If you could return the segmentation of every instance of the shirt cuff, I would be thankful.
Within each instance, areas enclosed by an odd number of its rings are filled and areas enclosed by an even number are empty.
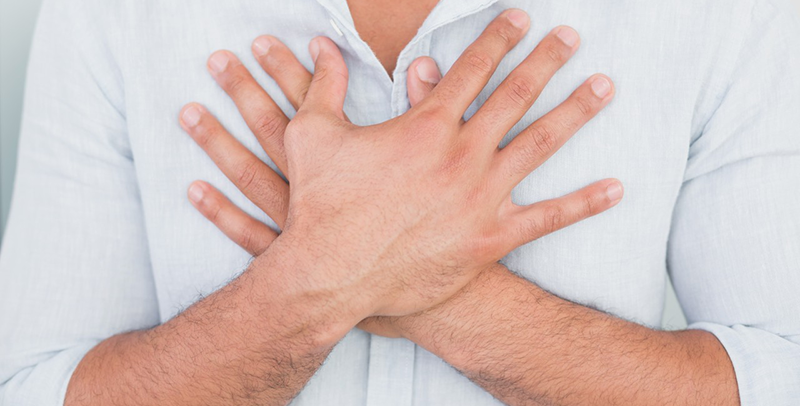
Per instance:
[[[703,322],[690,324],[688,328],[708,331],[716,336],[726,350],[733,364],[739,390],[740,401],[742,406],[760,405],[781,406],[779,405],[796,406],[800,397],[800,343],[760,329],[739,325],[729,326]],[[800,336],[794,336],[795,340],[800,340]]]
[[[27,405],[60,406],[64,404],[67,388],[72,375],[77,366],[86,354],[100,342],[98,341],[69,348],[57,353],[52,357],[17,372],[11,379],[0,385],[0,405]]]

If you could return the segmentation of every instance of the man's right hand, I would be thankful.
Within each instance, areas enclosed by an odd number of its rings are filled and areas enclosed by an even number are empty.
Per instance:
[[[431,307],[455,293],[480,271],[520,245],[612,207],[621,197],[621,186],[617,180],[604,180],[561,198],[522,207],[512,204],[509,191],[522,179],[552,155],[562,144],[613,98],[613,87],[607,77],[594,75],[560,106],[531,125],[504,149],[496,148],[501,139],[531,106],[549,79],[577,49],[577,35],[569,27],[558,27],[511,74],[468,122],[460,121],[466,109],[483,88],[506,53],[514,47],[527,30],[529,21],[522,11],[507,11],[497,18],[467,50],[428,97],[402,116],[375,126],[359,127],[348,122],[342,112],[347,84],[347,69],[338,50],[330,40],[317,37],[310,46],[316,72],[303,102],[285,131],[285,164],[276,160],[286,171],[291,184],[289,204],[274,211],[288,213],[281,253],[302,258],[307,266],[292,277],[301,282],[295,287],[331,297],[332,302],[344,305],[355,323],[370,315],[404,315]],[[252,128],[264,127],[247,119],[263,106],[245,105],[250,99],[240,91],[250,87],[239,84],[231,94]],[[268,179],[263,175],[233,178],[248,197],[266,195],[254,192],[260,184],[241,179]],[[240,160],[230,157],[215,160],[225,173],[253,173],[234,167]],[[200,107],[202,127],[223,129]],[[204,146],[211,156],[226,157],[226,151]],[[208,134],[198,137],[192,126],[184,126],[197,139],[208,139]],[[274,151],[269,156],[284,157]]]

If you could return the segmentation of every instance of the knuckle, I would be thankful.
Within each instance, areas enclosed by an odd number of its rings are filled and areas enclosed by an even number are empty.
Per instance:
[[[499,26],[495,31],[495,36],[502,46],[507,47],[511,46],[518,35],[519,29],[513,26],[510,20],[506,19],[504,23],[499,25]]]
[[[254,183],[257,177],[259,170],[259,163],[253,160],[249,160],[242,164],[236,173],[235,181],[238,186],[242,191],[249,189]]]
[[[440,134],[444,132],[447,127],[448,119],[446,111],[438,105],[430,108],[423,109],[418,112],[412,121],[415,134],[426,135]]]
[[[338,77],[346,81],[348,78],[347,72],[330,66],[323,65],[317,67],[312,77],[312,83],[322,82],[330,79]]]
[[[544,46],[544,53],[548,61],[552,62],[559,65],[564,63],[567,58],[567,54],[565,51],[565,46],[562,44],[550,43]]]
[[[289,142],[294,139],[300,130],[298,127],[298,121],[296,117],[288,123],[285,129],[284,134],[284,143]]]
[[[348,71],[347,70],[337,69],[332,69],[332,74],[336,75],[340,79],[346,83],[349,81]]]
[[[279,115],[272,113],[264,113],[257,118],[253,129],[255,133],[266,138],[271,138],[282,134],[285,128],[283,119]]]
[[[544,210],[544,215],[543,230],[545,234],[549,234],[560,229],[564,226],[565,218],[565,211],[562,206],[553,204],[554,205],[548,205]]]
[[[211,198],[203,200],[203,207],[204,213],[209,220],[210,221],[215,224],[219,224],[221,220],[222,207],[216,198]]]
[[[198,127],[192,135],[196,143],[204,149],[208,148],[212,143],[215,136],[215,132],[207,126],[201,126],[203,127]]]
[[[287,125],[287,132],[291,128],[297,129],[302,127],[306,125],[305,123],[312,120],[314,115],[313,113],[306,109],[301,109],[296,112],[294,116]]]
[[[529,155],[525,158],[535,159],[547,156],[556,148],[558,138],[552,128],[546,125],[540,124],[531,129],[529,146],[531,147],[528,149]]]
[[[590,216],[600,211],[600,207],[594,195],[590,193],[585,193],[582,197],[581,213],[580,211],[581,218],[585,218]]]
[[[309,125],[305,123],[307,119],[306,116],[308,112],[300,112],[287,125],[284,133],[283,140],[284,147],[287,152],[295,149],[304,145],[306,141],[309,137],[307,137],[308,129]]]
[[[304,103],[307,94],[310,87],[310,83],[304,83],[297,86],[294,95],[295,102],[298,108]]]
[[[262,66],[269,75],[274,77],[276,76],[281,77],[292,71],[291,65],[282,47],[273,45],[270,49],[266,57],[258,57],[259,61],[262,62]]]
[[[248,81],[245,77],[237,72],[229,75],[225,82],[225,87],[228,92],[234,94],[238,94],[242,92],[246,88]]]
[[[419,106],[425,106],[425,110],[430,110],[435,119],[442,122],[448,121],[450,117],[451,117],[447,106],[451,104],[452,99],[455,95],[453,91],[443,87],[440,91],[432,93],[419,104]]]
[[[595,106],[593,102],[588,98],[584,96],[576,96],[574,102],[575,107],[579,112],[583,116],[588,116],[592,114],[595,110]]]
[[[467,66],[475,75],[486,76],[490,74],[494,66],[494,62],[491,56],[483,52],[472,50],[467,52],[465,60]]]
[[[305,110],[299,110],[295,115],[287,124],[284,131],[286,140],[303,133],[306,131],[306,127],[308,126],[307,122],[312,119],[309,112]]]
[[[525,78],[517,76],[513,78],[509,79],[508,92],[508,96],[515,105],[521,107],[526,107],[533,104],[537,96],[536,87],[532,82]]]
[[[325,66],[317,66],[312,77],[312,83],[317,83],[325,80],[330,74],[330,68],[329,68]]]

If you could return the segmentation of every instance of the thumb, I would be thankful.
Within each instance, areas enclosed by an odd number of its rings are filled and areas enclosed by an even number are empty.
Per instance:
[[[435,61],[429,57],[419,57],[409,65],[407,80],[407,88],[409,101],[412,107],[426,98],[441,79],[441,74]]]
[[[315,37],[309,45],[309,51],[315,64],[314,74],[308,92],[301,108],[334,113],[338,117],[344,119],[343,107],[348,85],[348,69],[338,48],[329,38],[321,37]]]

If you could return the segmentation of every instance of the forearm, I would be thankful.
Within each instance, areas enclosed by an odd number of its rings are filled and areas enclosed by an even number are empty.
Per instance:
[[[564,405],[583,404],[738,404],[738,392],[733,368],[725,350],[712,334],[699,331],[666,332],[653,330],[559,298],[499,266],[484,272],[456,296],[441,305],[421,314],[400,319],[399,329],[403,335],[436,354],[504,402],[515,405],[530,404]]]
[[[117,335],[102,342],[85,356],[78,366],[69,384],[65,405],[137,405],[144,404],[189,405],[248,404],[271,405],[288,403],[313,375],[334,345],[350,328],[345,321],[340,323],[330,300],[320,307],[321,296],[307,293],[282,279],[302,266],[283,255],[281,244],[277,240],[266,255],[258,257],[245,273],[225,287],[197,303],[168,322],[152,329]]]

